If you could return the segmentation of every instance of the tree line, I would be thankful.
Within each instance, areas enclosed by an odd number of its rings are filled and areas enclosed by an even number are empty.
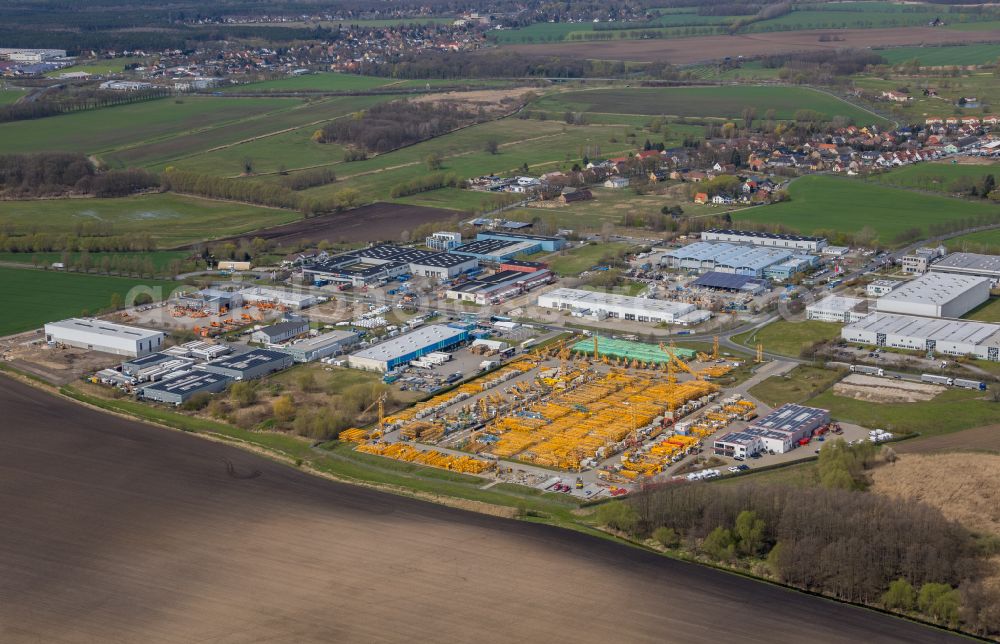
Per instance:
[[[669,484],[646,487],[626,501],[601,506],[598,517],[605,524],[640,538],[651,538],[662,545],[804,589],[848,601],[920,614],[923,618],[980,633],[1000,633],[1000,591],[987,589],[982,583],[987,559],[996,553],[1000,544],[977,538],[959,524],[945,518],[938,510],[920,502],[900,503],[894,499],[860,491],[863,468],[875,458],[872,449],[861,455],[841,442],[823,447],[820,460],[821,486],[804,488],[769,484],[720,485],[698,484]]]
[[[37,233],[18,235],[12,231],[6,230],[0,233],[0,251],[20,253],[68,251],[66,252],[148,252],[156,250],[156,242],[149,233],[135,233],[107,236],[81,237],[73,234]]]
[[[54,99],[43,96],[41,100],[29,102],[18,102],[0,106],[0,123],[13,121],[37,119],[73,112],[148,101],[169,96],[170,92],[164,88],[124,92],[95,92],[84,95],[60,96]]]
[[[160,177],[145,170],[137,169],[113,170],[100,173],[84,154],[70,153],[37,153],[26,154],[0,155],[0,197],[19,199],[37,197],[59,196],[69,194],[93,195],[99,197],[118,197],[160,187]]]

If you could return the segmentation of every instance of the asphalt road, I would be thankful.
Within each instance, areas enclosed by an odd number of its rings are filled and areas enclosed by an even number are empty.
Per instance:
[[[0,375],[0,642],[559,642],[890,642],[923,643],[959,640],[941,632],[884,615],[819,599],[702,567],[681,563],[608,541],[546,526],[489,517],[323,480],[241,450],[93,411]]]

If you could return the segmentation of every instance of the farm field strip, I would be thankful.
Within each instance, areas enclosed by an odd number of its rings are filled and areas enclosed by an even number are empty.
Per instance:
[[[970,44],[968,45],[924,47],[901,47],[879,50],[873,52],[882,56],[891,64],[897,64],[916,59],[923,66],[980,65],[996,61],[1000,54],[1000,45],[994,44]]]
[[[1000,206],[928,194],[870,183],[848,178],[813,175],[794,180],[789,187],[790,201],[738,211],[732,216],[735,221],[781,224],[802,234],[815,234],[819,232],[854,234],[866,227],[872,228],[882,243],[893,244],[898,235],[912,228],[919,228],[926,237],[929,225],[952,219],[960,219],[1000,213]]]
[[[101,221],[112,222],[115,234],[138,233],[150,233],[161,248],[169,248],[234,234],[238,234],[293,221],[302,217],[297,212],[167,193],[159,194],[111,199],[67,199],[0,202],[0,225],[11,225],[18,233],[30,230],[52,233],[72,231],[78,223]]]
[[[150,143],[163,139],[264,116],[295,106],[299,100],[277,98],[249,99],[188,98],[179,104],[169,99],[159,99],[136,104],[119,106],[56,116],[41,119],[0,124],[0,153],[23,153],[55,150],[88,153],[98,153]]]
[[[813,110],[831,118],[836,115],[847,116],[859,124],[882,119],[829,94],[805,88],[789,86],[730,86],[724,87],[640,88],[600,89],[571,91],[545,97],[538,102],[538,108],[556,111],[573,111],[612,114],[632,114],[732,118],[740,116],[745,107],[754,107],[760,119],[768,109],[774,109],[777,119],[792,119],[798,110]]]

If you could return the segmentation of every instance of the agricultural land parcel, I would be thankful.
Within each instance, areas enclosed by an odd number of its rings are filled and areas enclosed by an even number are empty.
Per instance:
[[[867,183],[859,180],[827,176],[806,176],[792,182],[788,189],[791,199],[786,202],[739,211],[733,215],[734,220],[760,223],[779,224],[803,234],[811,234],[817,231],[829,231],[852,234],[867,226],[873,228],[882,244],[892,244],[897,236],[909,229],[916,227],[926,236],[930,224],[957,219],[972,218],[1000,213],[1000,206],[926,194]]]
[[[723,87],[657,88],[625,88],[586,90],[552,95],[539,101],[536,107],[560,113],[564,111],[697,117],[738,118],[746,107],[754,107],[761,118],[768,109],[773,109],[777,119],[792,119],[798,110],[814,110],[829,119],[839,115],[850,118],[857,123],[881,122],[882,119],[828,94],[802,87],[746,86]]]
[[[980,65],[995,62],[1000,55],[1000,46],[992,43],[949,46],[919,47],[898,47],[874,51],[892,64],[897,64],[913,60],[918,60],[921,66],[959,66]]]
[[[74,231],[77,224],[92,222],[110,222],[114,227],[115,234],[146,233],[151,234],[161,248],[168,248],[233,234],[238,234],[293,221],[302,217],[298,212],[163,193],[159,194],[113,199],[77,199],[0,202],[0,225],[12,225],[17,232],[30,232],[66,233]]]
[[[138,286],[160,287],[165,298],[179,283],[147,279],[134,279],[76,274],[29,269],[0,268],[0,299],[6,304],[6,312],[0,319],[0,336],[6,335],[39,327],[46,322],[81,315],[85,310],[92,314],[110,306],[112,294],[116,293],[125,298],[131,288]]]
[[[646,40],[616,40],[585,42],[569,41],[546,44],[506,44],[505,48],[526,54],[563,56],[639,62],[661,61],[677,65],[701,63],[726,57],[751,57],[816,50],[832,51],[848,48],[886,47],[925,44],[953,44],[991,42],[1000,40],[1000,23],[974,23],[985,28],[967,31],[926,27],[856,29],[841,29],[836,32],[837,40],[829,40],[830,32],[825,30],[791,31],[731,35],[714,35]]]
[[[1000,178],[1000,164],[964,164],[940,162],[914,164],[875,175],[871,179],[885,185],[946,193],[952,192],[955,185],[963,180],[981,181],[987,174],[994,174],[995,179]]]
[[[842,325],[835,323],[811,320],[807,321],[795,322],[788,320],[778,320],[760,329],[744,333],[733,338],[737,342],[753,348],[758,343],[763,343],[765,352],[799,358],[801,350],[820,340],[828,340],[839,336]]]
[[[561,256],[554,259],[549,262],[552,271],[562,276],[576,275],[591,268],[600,262],[602,258],[609,257],[629,249],[632,245],[625,243],[618,242],[612,243],[588,244],[566,252]]]
[[[0,105],[3,105],[13,103],[25,95],[25,91],[18,89],[0,88]]]

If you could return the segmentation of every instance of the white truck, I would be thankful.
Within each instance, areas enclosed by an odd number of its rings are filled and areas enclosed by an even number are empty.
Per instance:
[[[851,365],[850,372],[883,377],[885,374],[883,369],[878,367],[863,365]]]

